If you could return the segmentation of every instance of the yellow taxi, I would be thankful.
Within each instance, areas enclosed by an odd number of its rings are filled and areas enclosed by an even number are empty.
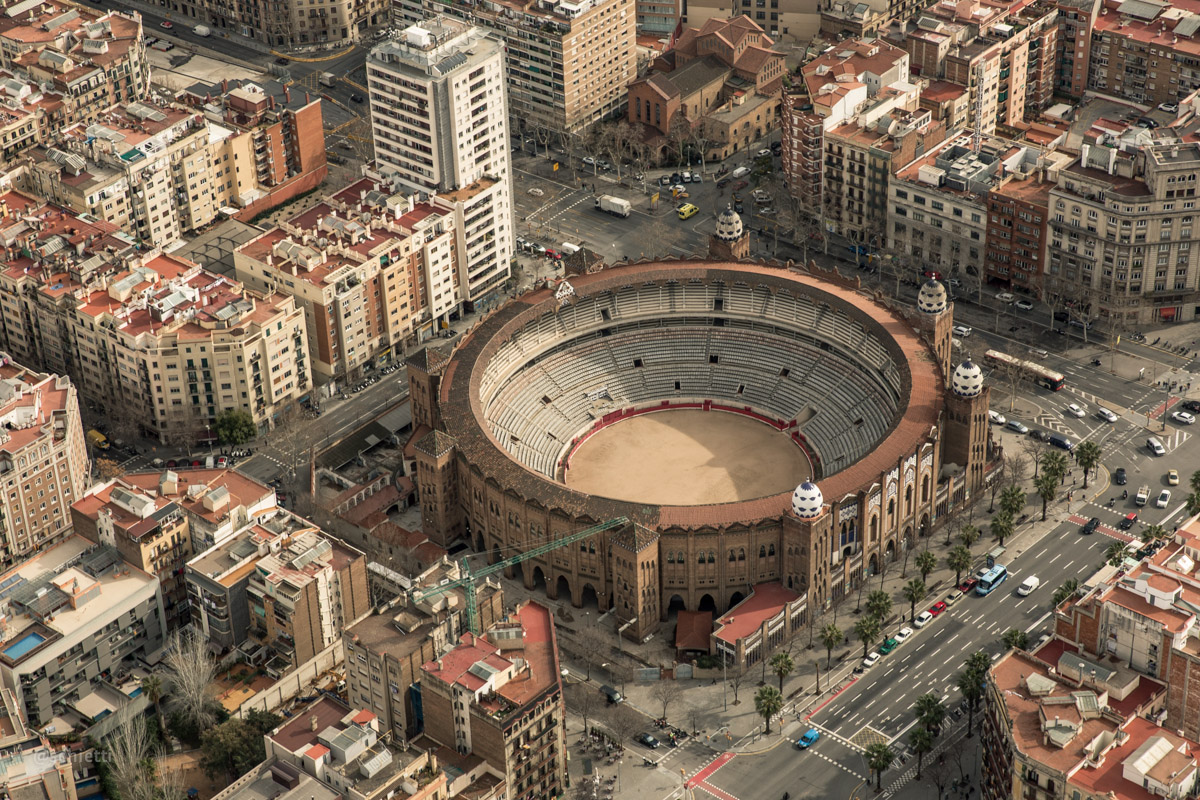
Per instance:
[[[680,220],[686,220],[697,214],[699,212],[699,208],[693,204],[685,203],[677,208],[677,214]]]

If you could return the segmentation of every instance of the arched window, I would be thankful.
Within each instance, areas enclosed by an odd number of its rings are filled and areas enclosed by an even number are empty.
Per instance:
[[[589,544],[588,550],[589,554],[590,554],[594,555],[596,551],[595,548],[594,544]]]
[[[745,555],[745,548],[739,548],[738,561],[745,561],[746,556]]]
[[[674,563],[675,558],[674,556],[674,552],[670,551],[667,554],[667,563]]]
[[[760,549],[759,558],[765,558],[766,556],[766,549],[765,545],[760,545]]]
[[[891,498],[888,502],[888,512],[889,517],[893,516],[895,512],[895,499]]]
[[[773,543],[768,546],[768,556],[773,557],[776,555],[775,546]]]
[[[698,564],[704,564],[705,562],[705,555],[703,551],[701,551],[698,555]]]
[[[930,479],[928,475],[925,475],[922,480],[921,502],[924,504],[929,501],[929,493]]]
[[[736,551],[730,548],[729,555],[729,562],[736,562]]]
[[[715,551],[709,551],[708,556],[708,564],[715,564]]]
[[[911,485],[905,489],[905,514],[906,516],[910,514],[912,510],[912,489]]]

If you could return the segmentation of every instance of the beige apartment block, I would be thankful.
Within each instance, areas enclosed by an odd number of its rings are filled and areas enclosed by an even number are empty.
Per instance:
[[[236,3],[229,3],[222,0],[158,0],[157,5],[168,7],[175,13],[175,24],[193,26],[200,24],[207,26],[219,37],[227,32],[255,40],[275,48],[288,48],[314,44],[335,46],[361,41],[374,29],[387,24],[389,8],[385,0],[295,0],[276,2],[270,0],[246,0]]]
[[[393,0],[394,18],[406,26],[437,15],[457,17],[496,32],[506,45],[509,111],[512,129],[519,131],[542,129],[562,135],[578,134],[597,121],[619,117],[626,108],[626,86],[636,76],[636,0],[585,0],[576,3],[563,0],[502,0],[484,5],[460,5],[441,0]]]
[[[823,3],[819,0],[701,0],[701,2],[687,2],[680,17],[683,26],[701,28],[710,20],[722,20],[744,14],[749,17],[777,41],[806,42],[821,31]]]

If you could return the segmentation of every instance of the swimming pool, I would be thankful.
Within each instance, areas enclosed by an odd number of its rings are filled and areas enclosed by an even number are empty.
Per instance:
[[[44,636],[36,632],[32,632],[27,634],[3,649],[3,654],[11,660],[16,661],[31,651],[46,640]]]

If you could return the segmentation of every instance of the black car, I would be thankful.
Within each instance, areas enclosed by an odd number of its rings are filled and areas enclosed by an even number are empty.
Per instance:
[[[1046,439],[1047,433],[1039,429],[1031,429],[1028,435],[1033,439],[1039,441],[1043,441]]]
[[[727,186],[730,182],[730,178],[723,178],[717,182],[718,188],[723,188]]]
[[[275,63],[281,65],[288,65],[291,61],[285,57],[278,57],[275,59]]]
[[[1121,521],[1119,526],[1121,530],[1129,530],[1138,521],[1138,514],[1135,512],[1130,512]]]
[[[1117,485],[1127,485],[1127,476],[1125,468],[1117,468],[1114,474],[1114,480]]]
[[[1087,523],[1085,523],[1081,531],[1082,534],[1087,535],[1094,533],[1097,529],[1100,523],[1099,518],[1092,517]]]
[[[1200,413],[1200,401],[1192,400],[1187,400],[1182,403],[1182,407],[1187,411],[1194,413]]]
[[[364,102],[364,97],[359,94],[355,93],[350,95],[351,102],[360,103]]]
[[[680,173],[676,172],[671,174],[670,179],[672,184],[678,184],[682,183],[682,177]]]

